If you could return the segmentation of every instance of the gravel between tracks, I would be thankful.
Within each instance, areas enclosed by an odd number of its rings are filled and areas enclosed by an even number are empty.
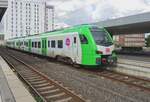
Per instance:
[[[62,64],[63,63],[55,62],[51,62],[46,59],[44,59],[32,56],[24,53],[13,51],[11,51],[11,52],[24,61],[30,64],[38,66],[37,67],[37,69],[49,76],[49,77],[58,80],[56,81],[61,81],[64,85],[69,87],[75,91],[75,92],[80,94],[86,98],[91,100],[93,102],[135,102],[150,102],[150,93],[146,92],[143,92],[139,90],[126,85],[122,83],[115,82],[111,80],[91,74],[81,71],[80,71],[75,68],[71,68],[71,66]],[[122,97],[124,96],[128,97],[126,98]]]

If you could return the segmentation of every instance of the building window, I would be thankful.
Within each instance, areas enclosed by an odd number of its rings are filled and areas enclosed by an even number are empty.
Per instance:
[[[63,41],[62,40],[58,40],[58,48],[63,48]]]
[[[52,40],[51,43],[51,48],[55,48],[55,40]]]

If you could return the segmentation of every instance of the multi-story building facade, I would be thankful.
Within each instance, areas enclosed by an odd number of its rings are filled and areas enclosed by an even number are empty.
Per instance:
[[[8,8],[5,15],[4,26],[4,32],[9,36],[6,38],[11,38],[25,36],[36,34],[47,31],[50,31],[54,29],[54,7],[49,5],[47,5],[46,0],[9,0],[8,3]]]

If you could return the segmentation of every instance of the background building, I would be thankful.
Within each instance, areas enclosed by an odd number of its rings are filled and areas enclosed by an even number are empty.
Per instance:
[[[4,31],[6,35],[6,39],[9,38],[19,37],[24,36],[36,34],[47,31],[53,30],[54,28],[54,7],[46,4],[46,0],[9,0],[8,3],[8,8],[5,14],[4,23]]]

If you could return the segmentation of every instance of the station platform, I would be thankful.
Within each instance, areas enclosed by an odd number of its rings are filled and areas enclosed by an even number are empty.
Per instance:
[[[127,74],[129,74],[135,76],[141,77],[150,78],[150,63],[149,62],[139,61],[134,60],[124,59],[119,58],[118,61],[118,63],[117,68],[116,66],[113,70]]]
[[[0,55],[0,102],[36,102],[35,100],[25,87],[23,84],[18,78],[15,74],[10,68],[3,58]]]

